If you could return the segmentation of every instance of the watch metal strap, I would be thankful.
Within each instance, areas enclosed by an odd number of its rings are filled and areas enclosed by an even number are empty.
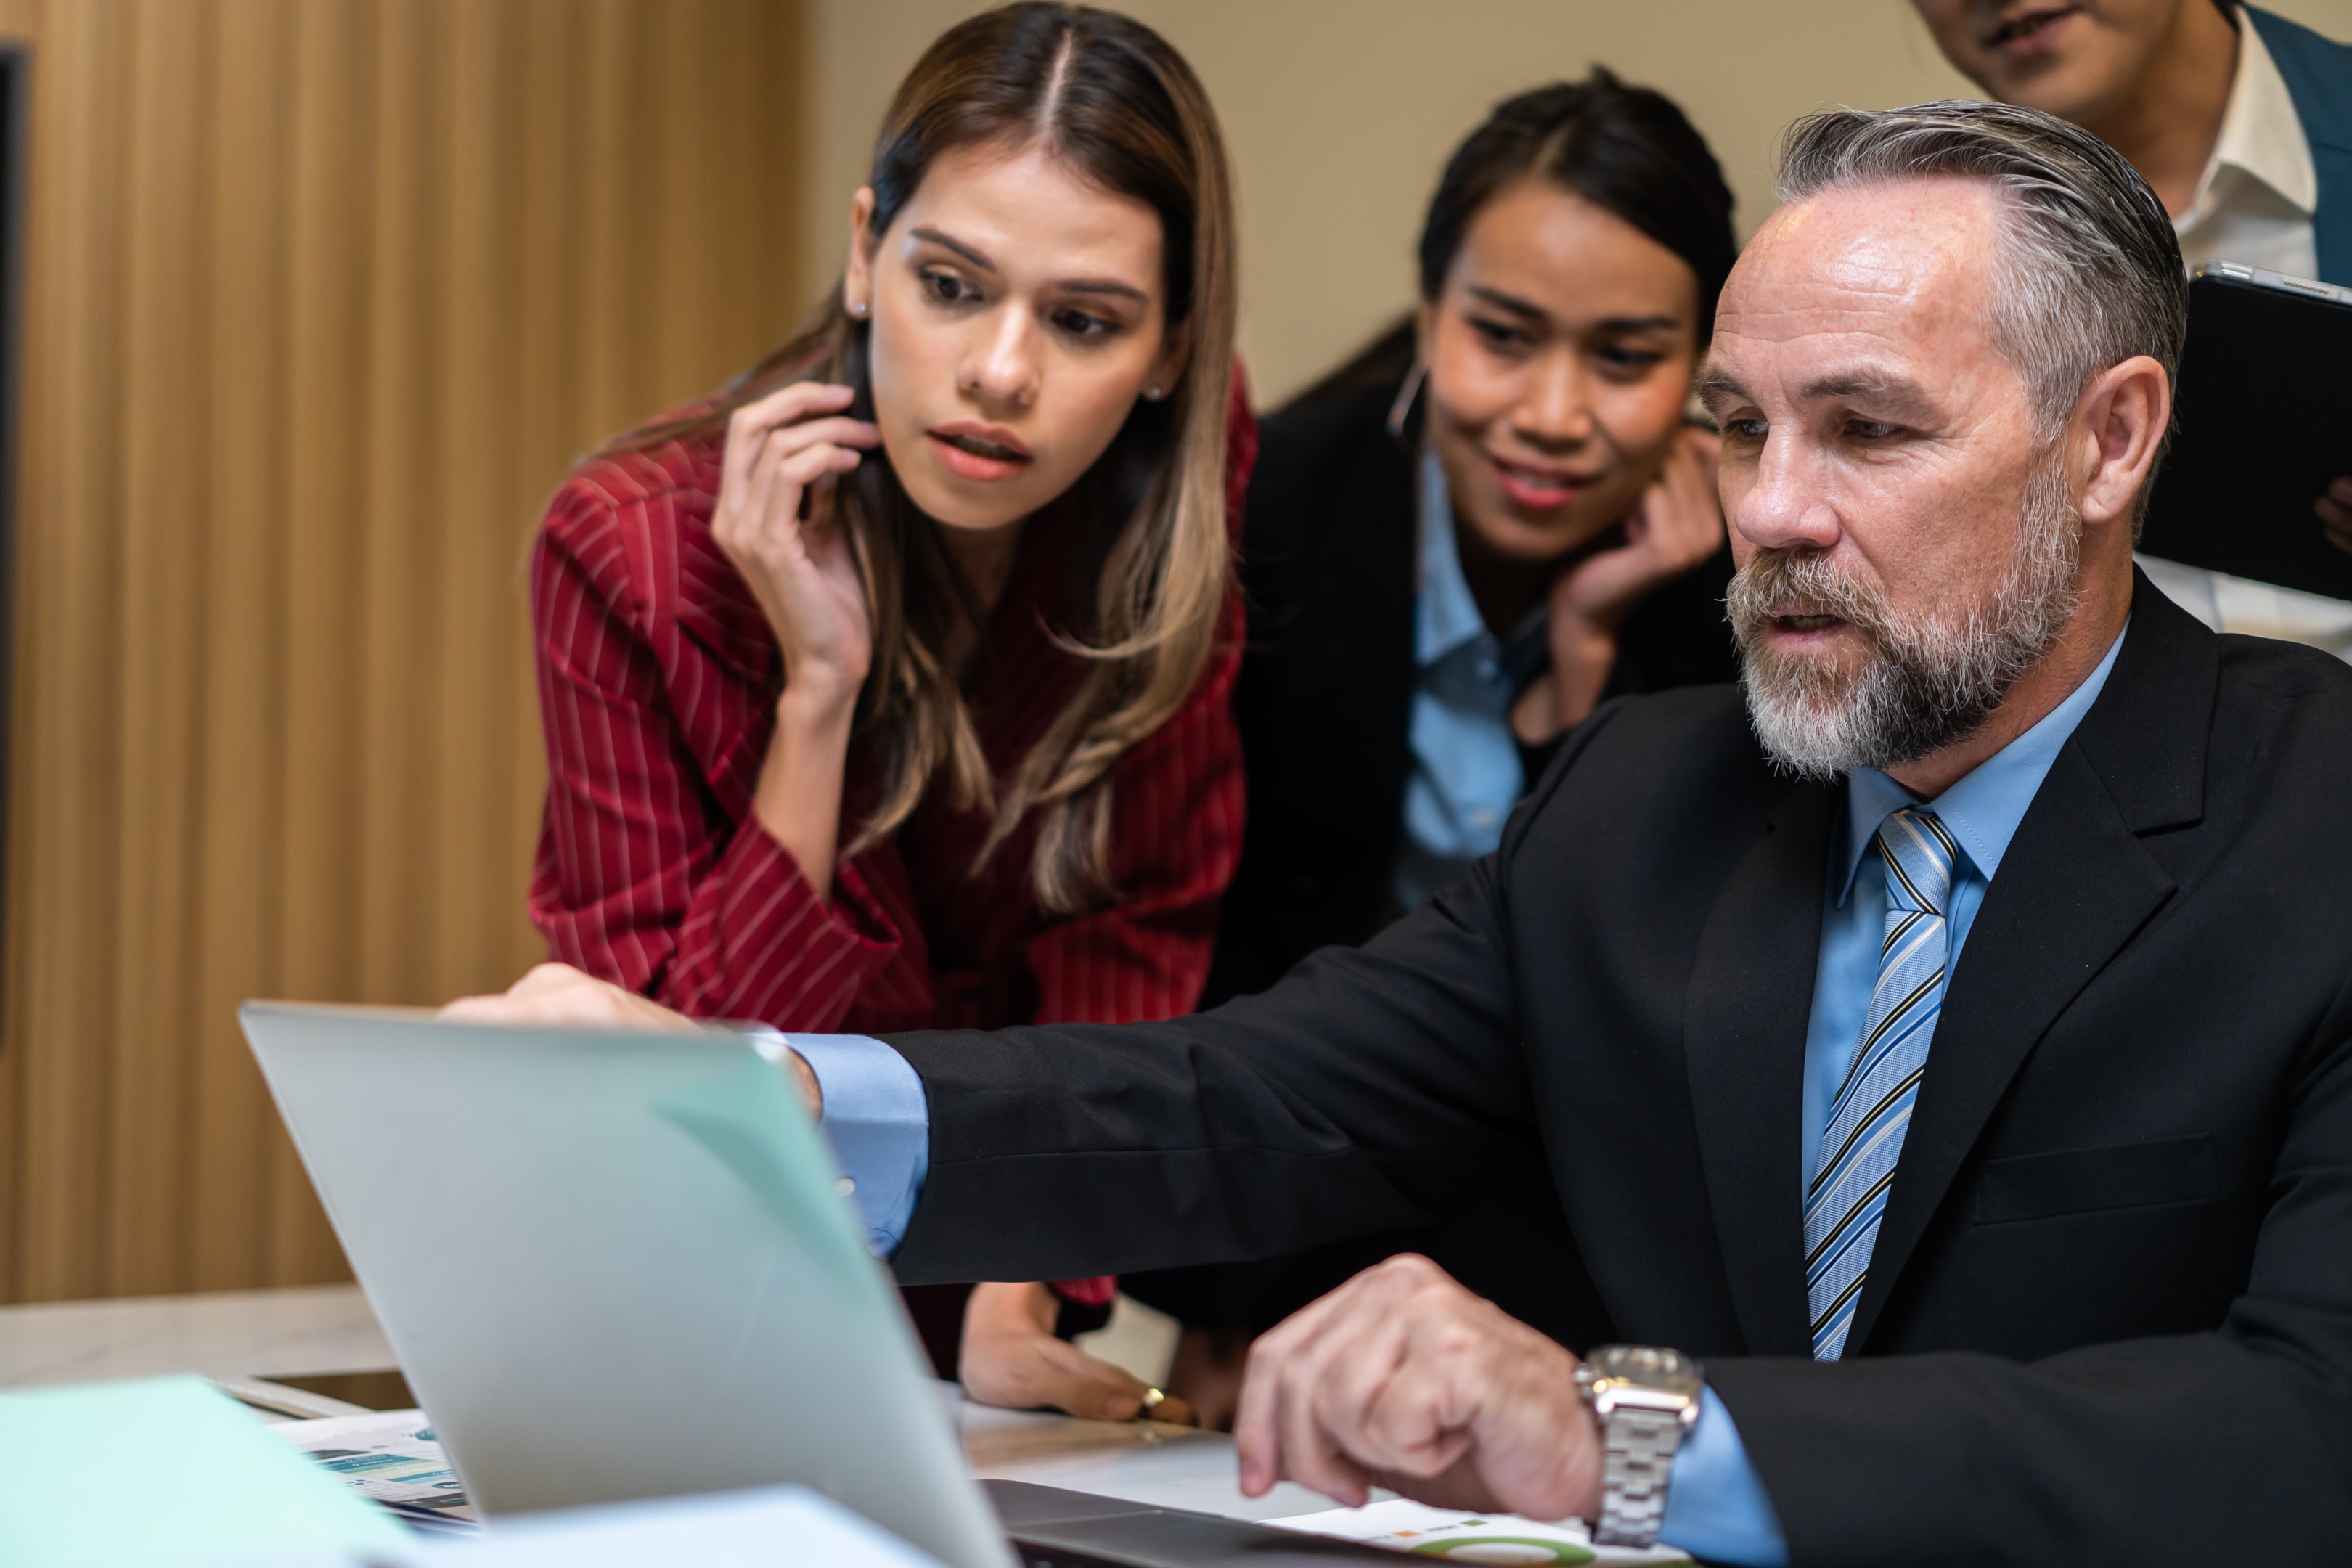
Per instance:
[[[1672,1463],[1684,1429],[1677,1412],[1619,1405],[1601,1422],[1604,1454],[1601,1512],[1591,1537],[1598,1544],[1645,1548],[1654,1544],[1662,1527]]]

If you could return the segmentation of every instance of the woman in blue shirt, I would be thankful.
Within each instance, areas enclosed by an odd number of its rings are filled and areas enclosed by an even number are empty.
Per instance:
[[[1245,511],[1243,569],[1252,634],[1235,699],[1248,773],[1248,828],[1202,1005],[1265,987],[1317,946],[1360,942],[1496,847],[1506,817],[1566,731],[1611,695],[1737,676],[1720,598],[1731,571],[1714,482],[1715,437],[1686,418],[1691,383],[1711,331],[1715,297],[1735,258],[1730,194],[1705,142],[1670,100],[1597,69],[1586,81],[1545,87],[1506,100],[1454,153],[1432,202],[1420,242],[1418,309],[1315,387],[1267,418]],[[1171,1382],[1213,1420],[1228,1412],[1247,1339],[1356,1270],[1398,1249],[1430,1251],[1467,1283],[1579,1349],[1606,1337],[1605,1314],[1584,1293],[1567,1232],[1540,1173],[1434,1233],[1375,1237],[1304,1258],[1129,1279],[1125,1287],[1192,1324]]]

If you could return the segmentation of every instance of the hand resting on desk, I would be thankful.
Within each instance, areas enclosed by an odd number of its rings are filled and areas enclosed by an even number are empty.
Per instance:
[[[1539,1520],[1594,1516],[1600,1499],[1601,1451],[1596,1425],[1574,1384],[1578,1357],[1458,1284],[1429,1259],[1406,1253],[1365,1271],[1265,1333],[1252,1348],[1234,1430],[1243,1492],[1261,1497],[1279,1480],[1293,1479],[1349,1506],[1361,1506],[1376,1484],[1438,1507],[1514,1512]]]
[[[1042,1283],[983,1283],[974,1289],[966,1321],[961,1360],[965,1390],[976,1401],[1016,1408],[1051,1407],[1090,1419],[1129,1420],[1142,1413],[1148,1385],[1121,1369],[1086,1353],[1054,1334],[1059,1300]],[[460,998],[443,1007],[440,1016],[460,1022],[694,1033],[702,1026],[654,1001],[565,964],[550,963],[535,966],[505,993]],[[818,1079],[800,1053],[787,1049],[783,1062],[813,1118],[822,1118],[824,1099]],[[1179,1399],[1164,1398],[1151,1413],[1160,1421],[1196,1425],[1191,1408]]]

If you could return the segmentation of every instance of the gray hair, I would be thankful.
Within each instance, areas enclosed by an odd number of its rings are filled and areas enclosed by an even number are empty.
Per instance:
[[[2021,372],[2035,405],[2042,441],[2055,439],[2092,377],[2130,357],[2148,354],[2176,381],[2188,313],[2187,281],[2173,223],[2148,184],[2122,155],[2076,125],[2031,109],[1981,101],[1938,101],[1874,112],[1843,110],[1811,115],[1792,123],[1780,142],[1778,190],[1785,203],[1832,190],[1905,179],[1946,176],[1981,181],[1998,192],[2006,216],[1991,303],[1993,342]]]

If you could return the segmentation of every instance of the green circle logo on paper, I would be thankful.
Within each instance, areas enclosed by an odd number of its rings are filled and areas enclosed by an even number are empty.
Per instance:
[[[1571,1542],[1511,1536],[1476,1536],[1427,1542],[1411,1549],[1412,1554],[1456,1562],[1521,1568],[1525,1565],[1584,1564],[1596,1561],[1594,1552]]]

